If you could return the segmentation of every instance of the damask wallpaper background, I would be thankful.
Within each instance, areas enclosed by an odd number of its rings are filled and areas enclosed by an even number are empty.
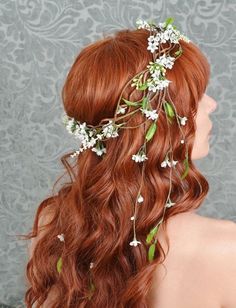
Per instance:
[[[0,74],[1,128],[0,132],[1,192],[0,221],[0,302],[11,307],[24,307],[23,299],[25,290],[24,273],[27,257],[27,243],[17,239],[14,235],[28,232],[32,224],[34,215],[39,204],[51,191],[53,183],[63,172],[60,158],[63,154],[76,148],[76,143],[68,135],[60,120],[63,109],[60,95],[64,80],[75,57],[84,46],[111,32],[125,27],[134,28],[137,17],[159,21],[164,21],[166,17],[173,17],[178,28],[203,50],[211,65],[211,78],[207,93],[217,101],[219,107],[211,116],[213,124],[213,132],[210,141],[210,151],[208,156],[195,163],[210,182],[210,191],[204,203],[198,212],[202,215],[236,221],[236,159],[235,155],[236,125],[236,81],[235,77],[236,65],[236,0],[132,0],[128,1],[120,0],[0,0]]]

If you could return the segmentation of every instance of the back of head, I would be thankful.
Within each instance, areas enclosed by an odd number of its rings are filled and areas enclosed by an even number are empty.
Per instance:
[[[122,118],[119,123],[126,122],[127,129],[120,129],[118,138],[109,138],[103,142],[106,152],[102,156],[88,149],[79,154],[72,165],[67,159],[70,153],[62,157],[62,161],[71,177],[71,182],[66,184],[53,196],[41,205],[37,213],[37,218],[45,207],[49,209],[53,217],[50,224],[45,227],[45,234],[28,267],[28,277],[33,286],[28,292],[26,299],[29,302],[42,297],[54,285],[58,291],[54,307],[123,307],[147,307],[146,296],[150,287],[152,274],[164,255],[158,240],[152,241],[158,230],[157,222],[161,219],[164,226],[170,216],[199,207],[208,192],[208,183],[194,165],[191,155],[196,129],[195,120],[198,104],[205,91],[209,78],[209,65],[205,56],[195,44],[181,40],[182,54],[176,61],[172,69],[166,69],[166,78],[172,82],[162,91],[156,91],[150,100],[152,110],[157,110],[155,133],[145,147],[148,158],[145,162],[145,168],[132,158],[142,145],[148,130],[153,122],[151,118],[142,125],[144,117],[141,113],[135,112],[135,105],[125,105],[132,113]],[[153,59],[146,45],[150,34],[145,28],[133,30],[125,29],[103,38],[85,47],[76,58],[67,76],[62,93],[64,108],[67,115],[75,120],[95,127],[105,119],[113,118],[117,110],[117,102],[124,98],[123,102],[142,102],[144,92],[130,85],[130,80],[142,72]],[[162,49],[169,50],[173,53],[179,50],[178,44],[162,43]],[[183,120],[186,116],[187,124],[180,127],[178,122],[170,118],[173,110],[176,118]],[[173,153],[172,159],[177,163],[173,168],[168,168],[167,153]],[[56,270],[56,262],[60,256],[63,264],[59,274]],[[64,234],[64,246],[58,241],[57,234]],[[36,218],[34,226],[35,236],[38,231]],[[167,103],[164,107],[163,101]]]

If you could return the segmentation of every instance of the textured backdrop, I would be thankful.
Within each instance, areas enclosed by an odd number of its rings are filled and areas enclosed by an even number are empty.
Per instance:
[[[236,81],[235,77],[236,61],[236,0],[209,0],[205,1],[185,0],[134,0],[108,0],[104,1],[78,0],[0,0],[0,74],[1,128],[0,132],[1,192],[0,223],[0,302],[13,307],[24,307],[23,298],[25,290],[24,281],[24,271],[27,258],[26,251],[26,242],[17,240],[13,235],[28,232],[38,205],[51,191],[52,185],[63,170],[59,159],[65,153],[76,148],[76,144],[63,127],[60,118],[63,111],[60,93],[66,75],[75,57],[83,46],[115,30],[126,27],[134,28],[136,18],[153,19],[158,22],[164,21],[166,17],[173,17],[178,28],[203,50],[211,65],[211,79],[207,91],[218,103],[218,108],[211,116],[213,124],[213,135],[210,140],[210,154],[195,163],[210,182],[210,191],[205,202],[198,211],[200,215],[236,220],[236,164],[235,149],[236,129],[235,125],[236,111]]]

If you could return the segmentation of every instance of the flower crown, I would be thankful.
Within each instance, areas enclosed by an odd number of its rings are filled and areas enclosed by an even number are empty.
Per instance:
[[[78,155],[86,149],[90,149],[100,156],[105,155],[106,149],[102,142],[110,138],[115,138],[119,136],[118,131],[121,129],[128,129],[133,127],[126,127],[126,122],[118,124],[116,122],[140,112],[144,115],[145,120],[141,125],[145,125],[147,121],[152,121],[145,135],[144,144],[139,148],[138,152],[132,155],[131,159],[138,163],[142,162],[148,159],[146,152],[146,143],[151,141],[156,131],[157,127],[159,112],[163,105],[168,125],[172,123],[175,116],[182,135],[181,144],[186,143],[184,135],[181,126],[186,125],[187,117],[179,115],[172,100],[168,101],[164,99],[159,102],[156,109],[152,109],[151,102],[159,91],[164,91],[163,97],[165,97],[165,91],[172,81],[165,78],[166,69],[172,69],[174,63],[183,53],[179,40],[190,41],[186,36],[182,35],[173,24],[173,18],[167,18],[164,22],[157,25],[153,22],[148,22],[141,19],[136,20],[137,29],[145,29],[149,31],[148,44],[147,50],[150,50],[153,56],[153,61],[150,61],[145,69],[133,77],[124,87],[120,95],[117,105],[114,118],[103,119],[97,126],[87,125],[85,121],[82,123],[64,114],[62,120],[68,132],[81,140],[81,146],[71,157]],[[149,232],[146,239],[146,243],[149,244],[148,257],[149,261],[153,260],[155,251],[155,247],[157,240],[156,236],[160,225],[163,222],[166,209],[172,207],[175,203],[171,201],[170,197],[171,189],[172,169],[178,162],[173,159],[172,145],[170,141],[170,148],[161,164],[162,168],[170,167],[170,187],[164,208],[163,214],[160,220]],[[129,218],[133,223],[133,232],[134,230],[133,240],[129,243],[132,247],[142,243],[136,239],[135,222],[137,215],[137,209],[136,205],[144,202],[144,198],[141,193],[142,185],[142,178],[140,186],[137,196],[133,216]],[[124,90],[129,85],[136,88],[136,90],[145,92],[140,101],[130,101],[122,97]],[[170,52],[174,47],[162,49],[160,44],[168,42],[180,45],[179,48],[171,57]],[[185,170],[181,177],[182,180],[187,176],[189,168],[188,161],[188,151],[186,146],[185,158],[184,162]],[[61,271],[62,261],[60,257],[57,264]],[[64,234],[57,236],[64,242]],[[94,262],[90,262],[90,268],[94,268]],[[143,162],[142,176],[143,177],[145,164]],[[108,123],[102,125],[103,121]]]
[[[156,129],[156,121],[158,117],[157,110],[152,110],[152,109],[148,95],[143,97],[141,101],[135,102],[131,102],[123,98],[122,99],[124,103],[120,105],[121,97],[118,102],[114,118],[107,120],[108,124],[96,126],[88,125],[85,122],[81,123],[65,114],[62,116],[62,120],[68,132],[81,140],[82,145],[71,157],[78,155],[85,150],[89,148],[99,156],[100,156],[106,153],[106,148],[102,142],[110,138],[119,137],[118,130],[124,127],[125,123],[117,124],[115,122],[130,115],[130,113],[126,111],[128,107],[137,107],[146,118],[154,121],[149,130],[146,137],[148,141],[153,137]],[[148,70],[141,72],[132,79],[131,87],[136,86],[137,90],[145,91],[148,87],[148,91],[153,92],[166,88],[171,81],[165,78],[166,69],[172,69],[174,62],[182,53],[182,48],[175,52],[176,57],[171,57],[165,53],[158,58],[154,57],[154,62],[150,62],[147,66]],[[189,42],[190,40],[179,32],[171,23],[173,22],[173,18],[169,18],[163,23],[159,23],[157,27],[154,23],[149,23],[139,18],[136,22],[138,29],[147,29],[153,34],[149,36],[147,49],[151,51],[154,54],[157,49],[159,49],[161,43],[166,43],[168,40],[172,43],[177,43],[181,39]],[[140,147],[139,153],[133,155],[132,159],[138,162],[148,159]],[[174,115],[174,111],[170,103],[166,101],[165,106],[167,114],[171,119]],[[181,124],[185,125],[187,118],[176,115],[179,119]],[[148,71],[150,75],[148,79],[144,82],[142,82],[145,71]],[[117,117],[118,114],[125,114],[125,116]],[[153,35],[155,30],[159,30]],[[185,141],[181,140],[181,144]]]

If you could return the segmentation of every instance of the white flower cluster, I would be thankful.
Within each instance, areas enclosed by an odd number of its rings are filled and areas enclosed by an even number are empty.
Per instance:
[[[136,162],[142,162],[148,159],[148,158],[145,153],[140,153],[132,155],[132,160],[134,160]]]
[[[139,17],[136,21],[136,26],[137,24],[138,29],[142,29],[140,28],[144,29],[151,30],[151,28],[148,22],[144,20],[143,20],[140,18]]]
[[[173,66],[175,58],[170,56],[166,56],[166,54],[164,54],[159,58],[154,61],[156,62],[149,62],[148,68],[152,77],[152,78],[148,80],[148,82],[149,90],[155,92],[158,90],[161,90],[168,86],[171,81],[165,78],[166,68],[167,68],[171,69]]]
[[[166,25],[165,21],[164,23],[159,23],[157,27],[162,31],[158,31],[154,37],[153,35],[148,38],[148,48],[146,48],[152,52],[152,53],[156,50],[157,50],[160,43],[164,43],[168,40],[172,43],[177,43],[181,39],[187,42],[191,42],[190,41],[186,36],[181,34],[179,30],[178,30],[170,24]],[[149,23],[140,18],[136,20],[136,24],[138,29],[146,29],[150,31],[152,27]]]
[[[140,109],[143,114],[145,114],[146,118],[153,120],[156,120],[158,118],[158,114],[156,114],[156,110],[152,110],[142,109],[142,108]]]
[[[161,163],[161,167],[162,167],[166,168],[168,164],[169,167],[174,166],[176,165],[178,161],[173,160],[172,163],[170,162],[168,158],[167,158]]]
[[[87,127],[86,122],[82,123],[82,124],[72,118],[71,118],[65,114],[64,113],[62,120],[68,131],[68,132],[81,140],[82,146],[76,152],[70,156],[73,157],[79,154],[85,150],[89,148],[92,148],[92,152],[93,151],[99,156],[100,156],[104,153],[106,153],[106,150],[98,141],[102,140],[106,138],[114,138],[118,136],[119,136],[117,131],[118,127],[114,125],[112,120],[109,120],[108,124],[103,125],[102,129],[100,133],[97,133],[97,131],[98,130]],[[95,147],[93,146],[96,145]]]
[[[156,63],[150,62],[151,65],[148,66],[152,77],[147,83],[149,91],[155,92],[159,90],[163,90],[164,88],[168,86],[171,81],[166,79],[165,76],[166,68],[172,69],[174,63],[175,57],[167,56],[164,54],[154,61]],[[147,50],[149,50],[153,53],[159,48],[159,44],[169,41],[172,43],[177,43],[181,39],[188,42],[191,41],[187,37],[181,34],[175,27],[171,25],[171,23],[167,24],[165,23],[159,23],[157,27],[162,31],[157,31],[156,35],[150,35],[148,38],[148,45]],[[148,22],[139,18],[136,23],[138,29],[143,29],[152,30],[152,23],[148,23]],[[138,89],[138,84],[137,86]]]

